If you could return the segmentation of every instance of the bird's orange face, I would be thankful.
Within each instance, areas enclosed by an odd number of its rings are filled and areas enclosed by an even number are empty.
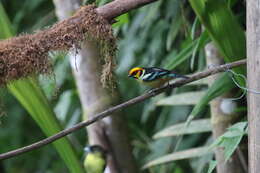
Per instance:
[[[136,68],[132,68],[129,72],[128,77],[133,77],[131,78],[139,79],[142,74],[143,74],[144,70],[143,68],[139,67],[134,67]]]

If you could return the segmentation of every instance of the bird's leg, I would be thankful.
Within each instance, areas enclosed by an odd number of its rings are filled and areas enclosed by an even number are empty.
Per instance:
[[[153,91],[156,89],[153,88],[146,91],[149,93],[155,92]]]
[[[151,88],[153,89],[149,89],[147,92],[150,94],[154,94],[152,95],[156,94],[156,92],[157,88]]]

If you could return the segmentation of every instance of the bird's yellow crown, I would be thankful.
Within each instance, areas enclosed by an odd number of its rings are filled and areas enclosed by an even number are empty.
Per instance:
[[[136,68],[132,68],[129,72],[128,76],[131,77],[139,78],[141,76],[144,69],[140,67],[134,67]]]

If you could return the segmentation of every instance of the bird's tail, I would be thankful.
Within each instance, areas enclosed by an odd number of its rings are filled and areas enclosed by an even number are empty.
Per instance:
[[[188,79],[190,77],[183,75],[177,74],[173,72],[169,74],[170,77],[177,78],[181,78]]]

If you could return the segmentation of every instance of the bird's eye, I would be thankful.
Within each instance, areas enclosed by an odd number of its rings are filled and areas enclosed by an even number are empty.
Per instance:
[[[132,72],[129,76],[133,77],[134,76],[136,75],[136,72]]]
[[[129,77],[136,78],[138,77],[136,77],[137,71],[135,71],[129,75]]]

